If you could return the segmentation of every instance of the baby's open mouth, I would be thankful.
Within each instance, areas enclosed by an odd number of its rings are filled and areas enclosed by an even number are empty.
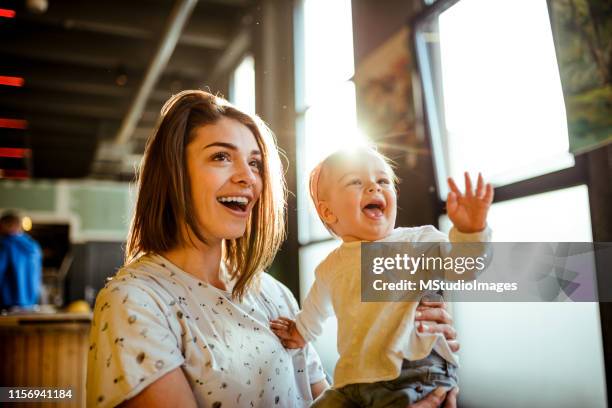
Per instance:
[[[221,204],[235,211],[244,212],[246,211],[249,201],[248,197],[234,196],[230,196],[226,197],[219,197],[218,200]]]
[[[362,210],[366,216],[376,219],[380,218],[383,214],[383,212],[386,206],[385,205],[383,201],[379,200],[375,200],[367,204]]]

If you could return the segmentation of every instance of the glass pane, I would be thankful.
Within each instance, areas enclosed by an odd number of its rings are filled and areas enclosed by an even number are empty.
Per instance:
[[[462,303],[452,304],[456,328],[461,340],[460,356],[462,365],[460,379],[461,405],[477,407],[512,407],[527,406],[566,407],[585,406],[606,407],[603,352],[598,303]],[[585,185],[493,204],[488,223],[492,227],[494,242],[537,242],[592,241],[591,225],[587,187]],[[440,229],[448,232],[450,225],[447,216],[440,217]],[[502,392],[504,399],[498,398]]]
[[[254,60],[252,56],[248,55],[243,59],[234,72],[231,79],[230,100],[234,105],[248,113],[255,114],[255,77]]]
[[[314,271],[317,265],[334,249],[340,245],[340,241],[336,240],[330,240],[325,242],[304,246],[300,248],[299,254],[300,276],[300,301],[303,301],[314,281]],[[331,375],[338,358],[336,342],[337,332],[337,319],[332,317],[323,325],[324,335],[315,341],[314,345],[321,358],[325,370]]]
[[[366,139],[356,126],[355,88],[352,82],[346,81],[329,89],[330,95],[334,95],[333,99],[321,101],[307,110],[303,118],[298,120],[297,132],[298,170],[298,205],[299,239],[302,244],[316,240],[328,238],[329,234],[320,221],[313,206],[309,195],[308,186],[309,173],[321,160],[331,153],[341,148],[365,143]]]
[[[488,223],[493,231],[493,241],[500,242],[592,242],[592,234],[588,193],[588,188],[584,185],[530,196],[493,204],[490,209]],[[451,226],[447,216],[443,214],[440,218],[440,230],[448,232]]]
[[[305,102],[307,106],[330,99],[330,94],[335,99],[336,95],[330,91],[329,87],[350,79],[354,72],[351,0],[304,0],[304,28]]]
[[[435,47],[429,49],[434,80],[442,83],[439,98],[443,98],[443,103],[439,104],[433,125],[439,124],[440,151],[435,152],[441,197],[446,197],[447,189],[445,180],[448,175],[461,178],[463,171],[481,172],[496,185],[502,185],[574,165],[573,157],[568,152],[567,124],[561,86],[547,8],[546,0],[461,0],[438,16],[438,35],[421,36],[422,41],[433,43],[439,42],[439,67],[435,66]]]

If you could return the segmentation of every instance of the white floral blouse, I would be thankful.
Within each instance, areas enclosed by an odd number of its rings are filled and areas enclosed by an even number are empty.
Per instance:
[[[146,387],[177,367],[181,367],[200,407],[307,407],[312,401],[310,385],[326,378],[318,356],[312,345],[300,350],[286,350],[269,328],[269,320],[281,316],[294,317],[299,309],[294,297],[286,287],[265,272],[261,276],[259,290],[252,290],[241,303],[232,299],[230,293],[207,284],[180,269],[161,256],[152,255],[143,257],[122,269],[99,293],[96,302],[90,338],[87,379],[87,407],[112,407],[136,395]]]

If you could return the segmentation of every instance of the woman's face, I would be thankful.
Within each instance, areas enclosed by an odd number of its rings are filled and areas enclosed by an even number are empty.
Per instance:
[[[187,162],[192,198],[196,215],[204,237],[210,243],[226,239],[233,239],[243,236],[251,212],[262,191],[262,156],[254,135],[245,125],[233,119],[223,118],[214,124],[197,127],[195,136],[186,149]]]

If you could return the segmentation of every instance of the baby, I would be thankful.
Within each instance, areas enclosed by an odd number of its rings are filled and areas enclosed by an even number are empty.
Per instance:
[[[310,179],[310,193],[316,209],[325,226],[336,236],[342,240],[342,244],[328,255],[315,270],[315,281],[294,321],[284,318],[271,321],[271,327],[287,348],[302,347],[322,334],[322,322],[335,314],[338,321],[338,337],[337,342],[339,357],[334,373],[334,385],[315,401],[313,407],[405,407],[421,399],[438,386],[453,387],[457,384],[456,369],[459,362],[442,334],[423,334],[416,331],[415,318],[418,302],[361,302],[360,266],[362,241],[414,242],[448,242],[449,238],[431,225],[412,228],[394,228],[397,208],[396,177],[387,159],[377,151],[369,148],[361,148],[353,151],[340,151],[329,156],[312,171]],[[466,192],[462,194],[453,180],[449,178],[450,192],[447,199],[447,213],[454,226],[449,233],[451,242],[490,242],[490,230],[486,225],[486,216],[493,197],[493,189],[479,174],[476,190],[472,191],[471,179],[465,174]]]

